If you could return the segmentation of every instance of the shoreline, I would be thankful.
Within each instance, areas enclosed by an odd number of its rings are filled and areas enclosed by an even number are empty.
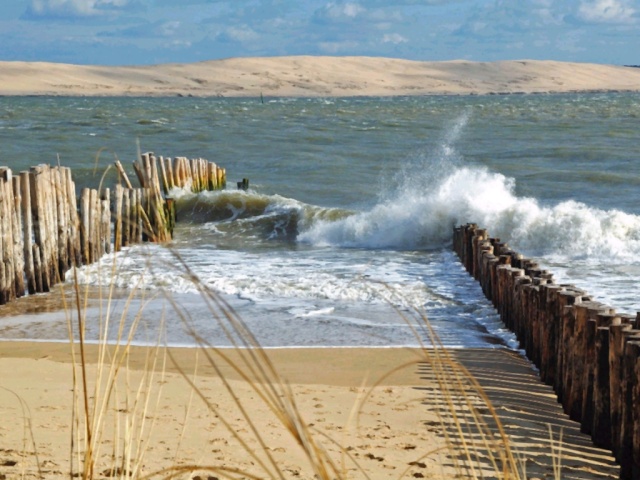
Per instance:
[[[312,372],[313,383],[348,386],[361,386],[366,378],[365,385],[377,380],[371,373],[383,374],[388,365],[402,365],[417,361],[421,358],[419,348],[390,347],[386,348],[374,347],[367,348],[357,347],[352,348],[334,347],[325,348],[319,347],[300,348],[296,347],[263,349],[276,366],[283,377],[294,383],[304,383],[310,380],[308,373]],[[0,360],[8,358],[21,359],[44,359],[63,364],[71,364],[73,361],[69,342],[28,341],[21,340],[0,340]],[[196,358],[199,347],[170,347],[159,346],[160,350],[166,348],[180,365],[187,365],[188,370],[201,369],[201,374],[209,376],[219,376],[209,366],[206,357]],[[128,365],[133,370],[143,370],[146,353],[156,348],[155,346],[131,346],[131,360]],[[418,381],[414,373],[405,371],[385,380],[383,385],[413,385]],[[84,344],[89,364],[97,363],[100,344]],[[220,350],[233,361],[238,361],[241,354],[249,351],[249,349],[236,349],[232,347],[206,350]],[[175,366],[167,365],[168,371],[174,374],[178,371]],[[73,343],[77,354],[79,354],[79,343]],[[108,349],[114,350],[115,345],[108,345]],[[227,372],[235,377],[239,378],[232,372]]]
[[[502,91],[478,93],[469,92],[461,93],[424,93],[418,94],[404,93],[387,95],[381,94],[341,95],[311,95],[307,96],[301,95],[271,95],[263,96],[265,100],[293,98],[305,99],[328,98],[391,98],[414,97],[449,97],[453,98],[464,97],[498,97],[521,96],[551,96],[589,94],[633,94],[640,93],[640,86],[636,89],[598,89],[543,91]],[[91,99],[111,99],[116,98],[139,99],[170,99],[181,98],[204,99],[261,99],[260,94],[254,95],[198,95],[190,94],[186,95],[178,93],[174,94],[125,94],[71,94],[43,93],[21,94],[0,94],[0,98],[31,98],[40,99],[44,98]]]

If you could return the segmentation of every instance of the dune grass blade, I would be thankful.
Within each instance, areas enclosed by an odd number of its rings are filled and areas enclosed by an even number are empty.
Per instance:
[[[205,471],[221,478],[286,478],[281,462],[270,452],[268,440],[260,430],[244,398],[235,391],[225,372],[229,368],[251,389],[302,451],[313,474],[320,479],[352,478],[351,468],[362,478],[369,478],[367,471],[339,440],[309,425],[292,389],[280,375],[267,353],[239,315],[220,295],[203,285],[177,252],[175,257],[184,277],[191,278],[207,308],[212,322],[217,322],[234,349],[235,357],[207,342],[193,326],[188,310],[165,291],[164,299],[169,303],[173,320],[182,322],[197,347],[196,352],[219,377],[223,387],[250,432],[242,434],[198,385],[196,378],[197,369],[190,375],[169,350],[162,347],[162,337],[157,337],[155,347],[148,349],[140,379],[133,380],[129,362],[131,347],[141,324],[142,312],[150,300],[143,294],[140,308],[128,323],[134,295],[131,291],[114,328],[112,316],[113,282],[110,286],[105,309],[100,300],[100,322],[97,365],[93,379],[85,345],[87,295],[81,296],[77,275],[74,282],[75,303],[77,320],[69,326],[73,356],[77,339],[80,352],[78,360],[79,370],[72,375],[78,408],[74,409],[71,449],[78,452],[77,469],[72,463],[70,476],[76,469],[83,478],[92,479],[107,475],[120,478],[182,478],[197,471]],[[359,428],[359,415],[374,389],[382,384],[386,378],[411,365],[429,367],[439,393],[429,401],[439,420],[444,445],[417,453],[413,464],[446,451],[460,477],[471,478],[525,479],[524,462],[515,450],[486,394],[478,382],[441,343],[426,316],[418,307],[411,312],[414,318],[398,310],[421,345],[415,360],[402,365],[393,366],[358,397],[351,417],[356,419],[356,434]],[[190,391],[182,429],[175,448],[176,465],[150,472],[144,472],[144,461],[154,425],[154,409],[158,409],[161,391],[151,391],[159,370],[162,384],[168,362],[183,376]],[[193,397],[200,399],[211,413],[216,415],[230,437],[237,441],[244,456],[254,461],[255,467],[250,472],[234,466],[190,463],[179,466],[178,458]],[[108,462],[104,462],[101,451],[109,426],[113,429],[108,433],[114,440]],[[326,449],[328,444],[340,451],[338,458]],[[409,474],[409,467],[400,472],[399,479]],[[560,479],[559,461],[553,472]],[[258,446],[251,446],[250,437]]]

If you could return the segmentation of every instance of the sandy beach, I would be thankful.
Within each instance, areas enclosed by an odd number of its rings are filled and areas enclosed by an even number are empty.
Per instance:
[[[234,58],[193,63],[144,66],[94,66],[33,62],[0,62],[0,95],[137,96],[220,96],[228,97],[345,96],[443,95],[543,93],[598,91],[640,91],[640,68],[596,64],[524,60],[520,61],[474,62],[461,60],[440,62],[416,61],[389,58],[357,57],[282,56],[284,57]]]
[[[81,470],[77,452],[85,452],[90,431],[96,465],[95,478],[123,477],[230,478],[312,478],[319,473],[312,466],[324,461],[331,478],[497,478],[495,468],[511,458],[522,471],[522,478],[605,479],[618,477],[618,469],[609,452],[598,449],[562,411],[551,388],[541,383],[527,359],[506,348],[439,351],[395,348],[287,348],[258,351],[258,361],[245,350],[158,349],[137,346],[126,351],[90,345],[85,349],[86,371],[80,369],[80,348],[68,344],[24,341],[2,341],[0,353],[0,480],[24,478],[65,479]],[[640,91],[640,68],[544,61],[467,62],[424,62],[368,57],[278,57],[270,58],[238,58],[197,63],[133,67],[107,67],[0,61],[0,95],[285,97],[506,94],[605,91]],[[60,297],[44,295],[20,300],[0,309],[0,317],[64,309]],[[85,373],[89,388],[85,395],[80,386]],[[92,421],[88,428],[82,418],[87,412]],[[274,372],[260,369],[273,364]]]
[[[424,351],[407,349],[277,349],[265,351],[279,373],[285,389],[275,390],[276,397],[290,389],[301,417],[327,456],[345,478],[471,478],[481,470],[492,479],[490,457],[501,453],[501,441],[486,404],[466,382],[458,387],[455,375],[446,376],[448,388],[443,389],[441,363],[426,359]],[[314,472],[306,455],[260,395],[270,391],[260,379],[257,386],[212,353],[215,363],[195,349],[172,349],[168,358],[141,347],[132,349],[112,399],[117,405],[106,408],[98,442],[97,471],[105,478],[113,468],[111,458],[132,443],[132,459],[141,458],[135,474],[143,475],[171,468],[186,468],[176,478],[220,478],[220,469],[237,469],[265,478],[273,477],[270,456],[286,478],[313,478]],[[72,396],[73,360],[70,346],[62,343],[3,342],[0,348],[0,369],[3,373],[0,400],[0,478],[68,478],[71,464],[77,470],[77,460],[70,460],[74,400],[82,411],[83,399]],[[485,389],[505,427],[514,451],[531,478],[553,478],[553,457],[561,458],[564,478],[617,478],[617,468],[607,452],[597,449],[561,411],[550,388],[540,384],[527,361],[507,350],[450,351],[455,361],[468,368]],[[483,449],[477,426],[468,415],[469,404],[485,414],[492,454]],[[475,466],[470,470],[461,467],[461,436],[475,449]],[[98,348],[94,345],[87,350],[89,384],[96,384]],[[224,350],[234,364],[242,364],[239,351]],[[225,381],[251,420],[250,424],[225,386]],[[94,406],[96,397],[92,388],[88,402]],[[562,436],[562,452],[554,443]],[[459,421],[453,422],[450,412],[455,411]],[[157,358],[156,365],[149,366],[149,358]],[[460,436],[457,425],[463,425],[464,435]],[[253,458],[246,449],[257,452]]]

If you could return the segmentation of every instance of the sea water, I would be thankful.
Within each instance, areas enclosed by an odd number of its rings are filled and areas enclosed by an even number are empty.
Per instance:
[[[450,248],[453,227],[473,221],[553,272],[557,282],[574,284],[621,312],[633,313],[640,308],[640,297],[635,287],[640,275],[640,163],[638,159],[640,94],[594,94],[365,98],[8,98],[0,98],[0,142],[5,164],[17,172],[42,162],[72,167],[77,187],[114,184],[116,176],[108,167],[116,157],[128,167],[140,151],[154,151],[157,155],[203,157],[226,168],[229,183],[226,191],[195,193],[175,189],[179,217],[174,241],[166,246],[144,244],[104,258],[98,264],[82,267],[74,278],[82,284],[112,285],[144,292],[146,299],[136,298],[129,307],[123,299],[107,309],[88,309],[87,336],[95,339],[101,330],[99,319],[130,308],[129,321],[140,320],[136,343],[163,341],[173,345],[192,345],[197,339],[223,347],[237,341],[218,320],[220,310],[209,298],[224,302],[265,347],[398,346],[428,344],[437,340],[450,347],[518,346],[472,279],[465,273]],[[66,315],[62,312],[2,319],[1,337],[64,340],[68,335]],[[235,181],[250,178],[249,191],[235,190]]]

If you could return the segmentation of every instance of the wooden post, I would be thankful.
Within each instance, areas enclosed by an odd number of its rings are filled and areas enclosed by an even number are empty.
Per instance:
[[[131,243],[130,239],[131,217],[132,210],[131,210],[129,189],[125,189],[123,192],[122,201],[122,226],[121,230],[122,234],[122,238],[121,243],[122,247],[128,247]]]
[[[152,188],[152,172],[151,159],[153,156],[153,152],[151,152],[141,154],[142,165],[142,169],[144,176],[145,180],[142,185],[146,188]]]
[[[54,168],[52,171],[52,181],[54,198],[57,214],[57,244],[58,264],[57,269],[59,278],[64,280],[64,276],[70,265],[68,243],[69,241],[68,236],[69,232],[68,225],[68,209],[66,193],[67,193],[66,182],[66,176],[60,168]]]
[[[200,191],[198,180],[197,169],[197,160],[195,159],[191,159],[190,164],[190,169],[189,171],[192,184],[192,192],[196,193]]]
[[[16,296],[21,297],[25,295],[25,264],[23,238],[23,225],[21,207],[22,201],[21,176],[12,176],[13,203],[12,208],[13,236],[15,263],[15,286]]]
[[[84,188],[81,190],[80,205],[80,222],[81,244],[81,258],[83,266],[91,263],[90,239],[91,231],[91,222],[90,224],[91,217],[90,213],[91,203],[91,193],[89,188]]]
[[[141,207],[139,210],[141,219],[142,227],[142,241],[148,241],[155,242],[156,238],[154,228],[147,212],[150,212],[150,206],[149,189],[145,188],[141,190],[141,201],[140,203]]]
[[[9,271],[7,263],[9,259],[8,243],[9,239],[9,223],[7,220],[7,212],[6,205],[10,200],[5,190],[5,181],[2,177],[4,172],[0,172],[0,257],[3,263],[0,267],[0,305],[4,305],[10,301],[10,290],[9,285],[12,278],[12,272]]]
[[[165,167],[168,185],[169,190],[175,188],[175,181],[174,177],[173,168],[172,169],[173,162],[171,158],[170,157],[165,159],[165,163],[166,163]]]
[[[100,230],[101,234],[101,255],[106,253],[107,254],[111,252],[111,219],[110,196],[110,189],[107,188],[103,190],[101,197],[101,226]]]
[[[635,332],[632,331],[627,334],[622,361],[622,378],[620,392],[622,403],[621,415],[620,446],[617,458],[620,464],[620,479],[636,479],[633,475],[634,468],[633,459],[634,418],[638,418],[636,406],[633,401],[634,399],[633,394],[639,379],[636,376],[636,365],[640,356],[640,336]]]
[[[93,263],[99,260],[100,256],[99,252],[100,250],[100,224],[101,220],[100,205],[100,200],[98,192],[96,189],[90,189],[90,234],[89,238],[90,250],[90,262]]]
[[[598,327],[596,331],[595,349],[596,359],[595,357],[596,366],[594,376],[594,410],[591,433],[595,445],[602,448],[611,449],[611,406],[610,399],[611,395],[610,386],[611,381],[610,376],[609,351],[610,339],[610,326]],[[619,320],[618,317],[612,324]]]
[[[595,370],[597,358],[595,350],[596,336],[598,321],[592,317],[587,320],[584,336],[584,342],[582,354],[583,356],[582,362],[584,371],[581,381],[582,381],[581,390],[576,393],[581,397],[580,401],[581,405],[580,419],[581,425],[581,432],[589,435],[592,433],[593,419],[593,403],[595,376]]]
[[[122,211],[124,190],[121,184],[115,185],[114,199],[115,203],[114,212],[115,217],[114,234],[114,251],[117,252],[121,250],[123,245],[123,232],[122,234],[123,228]]]
[[[180,176],[181,166],[181,162],[180,157],[174,157],[173,160],[173,165],[172,169],[174,177],[174,185],[179,188],[182,188],[183,184],[182,184]]]
[[[167,195],[169,191],[169,183],[166,170],[165,167],[165,160],[162,155],[159,158],[159,166],[160,180],[162,184],[162,188],[165,195]]]
[[[152,153],[149,157],[150,177],[149,187],[156,193],[160,194],[160,183],[158,171],[158,164],[157,159]]]
[[[120,161],[116,160],[114,163],[117,170],[119,174],[119,177],[122,182],[126,188],[131,189],[133,188],[131,183]]]
[[[570,350],[571,360],[568,378],[567,377],[569,395],[566,400],[567,405],[566,409],[571,419],[581,422],[582,418],[583,402],[585,391],[589,388],[586,384],[586,380],[589,375],[587,365],[593,358],[593,354],[588,358],[586,349],[590,348],[587,341],[587,326],[589,319],[596,315],[605,307],[603,305],[595,302],[584,302],[574,306],[574,327]],[[595,327],[593,333],[595,337]]]
[[[635,480],[640,479],[640,341],[632,341],[633,357],[633,369],[631,383],[629,387],[632,389],[631,400],[630,406],[632,411],[631,436],[631,446],[632,450],[631,461],[632,461],[631,476]]]
[[[54,195],[55,187],[53,179],[53,172],[51,167],[45,165],[45,172],[44,181],[42,186],[43,190],[43,197],[47,221],[47,236],[46,234],[47,251],[46,262],[44,266],[48,271],[51,287],[60,281],[57,243],[58,243],[57,220],[57,212],[56,201]]]
[[[34,260],[34,266],[36,289],[37,292],[45,292],[45,287],[44,279],[43,277],[44,273],[41,260],[42,256],[39,245],[35,242],[32,246],[33,251],[32,256]]]
[[[609,351],[610,399],[611,439],[611,445],[612,451],[616,459],[619,459],[620,449],[621,427],[623,419],[623,399],[621,394],[623,375],[623,362],[622,362],[625,345],[625,332],[630,332],[632,328],[630,324],[621,324],[609,326]]]
[[[26,171],[20,172],[22,193],[21,198],[22,202],[21,204],[23,223],[23,247],[25,264],[26,286],[29,294],[35,294],[37,290],[35,273],[34,269],[33,248],[32,237],[33,233],[31,199],[30,184],[31,186],[30,173]]]
[[[15,226],[13,218],[13,197],[12,178],[11,171],[7,170],[6,176],[3,180],[4,198],[4,225],[3,236],[7,235],[3,240],[4,246],[5,260],[4,264],[6,279],[6,285],[8,296],[8,301],[12,301],[16,299],[15,279],[16,277],[15,260],[16,256],[14,250],[14,230]]]
[[[128,200],[128,222],[127,226],[128,230],[128,238],[130,244],[135,244],[139,242],[136,240],[137,220],[138,216],[136,198],[137,200],[137,195],[135,189],[126,190],[125,194]]]
[[[132,192],[132,202],[133,217],[132,230],[131,237],[135,243],[142,243],[142,233],[141,218],[140,213],[142,206],[142,189],[134,189]]]
[[[216,164],[212,162],[210,162],[208,166],[207,165],[209,180],[208,182],[209,186],[209,190],[216,190],[218,187],[218,172],[216,172]]]
[[[249,188],[249,179],[247,178],[243,178],[242,181],[238,182],[237,183],[237,189],[240,190],[247,191]]]
[[[556,353],[558,350],[558,345],[560,316],[558,314],[558,300],[559,294],[563,289],[563,287],[555,284],[549,284],[541,287],[541,295],[546,297],[544,310],[545,314],[541,336],[543,346],[541,356],[541,364],[540,368],[541,374],[541,379],[548,385],[554,386],[556,375]]]
[[[176,221],[176,212],[175,203],[173,198],[166,198],[165,203],[165,212],[167,227],[169,235],[169,239],[173,237],[174,230]]]
[[[34,267],[36,270],[36,278],[39,279],[39,292],[49,292],[52,284],[47,267],[48,256],[48,243],[47,238],[48,234],[47,221],[47,217],[45,209],[43,189],[47,182],[43,181],[44,171],[44,166],[31,167],[30,181],[31,201],[34,230],[34,242],[37,247],[33,251],[38,253],[39,258],[34,260]]]
[[[68,245],[69,253],[69,258],[72,266],[79,266],[81,263],[81,250],[80,227],[80,221],[77,206],[77,198],[75,184],[73,181],[71,169],[64,167],[63,171],[67,177],[66,182],[68,205],[68,215],[69,221],[68,225],[69,231],[69,241]]]
[[[146,182],[143,167],[142,167],[138,164],[139,163],[134,161],[132,165],[140,184],[143,188],[145,188]]]

